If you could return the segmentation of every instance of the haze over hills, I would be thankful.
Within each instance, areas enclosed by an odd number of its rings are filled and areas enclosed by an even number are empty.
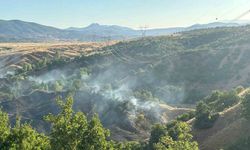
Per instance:
[[[234,27],[239,25],[237,24],[212,23],[205,25],[196,25],[186,28],[172,28],[168,30],[172,32],[176,30],[187,30],[185,32],[171,36],[148,37],[125,41],[86,43],[50,43],[0,43],[0,108],[9,115],[11,125],[14,125],[17,114],[22,116],[22,121],[31,122],[32,127],[41,132],[48,133],[51,126],[42,117],[49,113],[56,114],[60,112],[55,100],[58,96],[64,98],[73,93],[74,102],[73,109],[85,113],[87,117],[91,117],[93,113],[97,113],[104,127],[111,131],[111,139],[118,141],[140,141],[147,142],[150,137],[150,130],[155,123],[167,124],[184,114],[183,122],[188,123],[192,130],[192,134],[198,143],[201,150],[211,150],[224,149],[242,140],[241,138],[248,138],[250,132],[249,123],[242,117],[241,100],[248,91],[242,87],[238,93],[238,86],[250,87],[250,53],[249,49],[250,31],[250,26]],[[4,33],[16,33],[29,36],[37,34],[34,38],[39,39],[50,37],[50,40],[54,38],[58,40],[62,37],[67,40],[66,34],[82,37],[86,34],[98,33],[102,38],[101,32],[108,33],[114,30],[114,37],[128,32],[132,33],[137,32],[140,37],[140,31],[124,27],[93,24],[85,28],[79,28],[59,29],[50,27],[48,32],[45,26],[17,21],[7,24],[12,27],[36,26],[22,32],[15,30],[4,30]],[[167,29],[152,29],[147,31],[147,35],[151,34],[156,35],[167,33]],[[203,100],[205,108],[200,109],[200,113],[194,113],[195,103]],[[196,123],[199,118],[202,121],[199,128]],[[212,93],[215,89],[223,92]],[[205,26],[206,29],[194,30]],[[13,25],[18,22],[18,26]]]
[[[97,23],[94,23],[86,27],[80,28],[71,27],[66,29],[61,29],[49,26],[47,26],[31,22],[27,22],[18,20],[0,20],[0,42],[30,42],[53,41],[96,41],[119,40],[130,39],[134,38],[141,37],[143,31],[137,30],[131,28],[113,25],[101,25]],[[225,27],[240,26],[240,24],[235,23],[231,23],[213,22],[215,23],[203,24],[198,24],[188,27],[165,28],[157,29],[150,29],[146,30],[146,36],[152,36],[167,35],[172,34],[178,32],[188,31],[198,29],[210,28],[221,27]]]
[[[187,0],[183,1],[161,0],[132,0],[84,1],[44,0],[40,1],[28,0],[0,0],[0,150],[250,150],[250,7],[250,0],[204,0],[199,1]]]

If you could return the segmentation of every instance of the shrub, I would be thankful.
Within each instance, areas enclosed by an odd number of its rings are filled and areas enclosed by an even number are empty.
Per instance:
[[[206,103],[202,102],[199,102],[196,107],[195,122],[195,127],[200,129],[204,129],[212,127],[214,123],[217,119],[220,116],[216,113],[217,114],[213,114],[211,111],[211,109]]]

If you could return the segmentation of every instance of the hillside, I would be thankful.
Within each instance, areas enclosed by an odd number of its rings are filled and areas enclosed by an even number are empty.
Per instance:
[[[234,144],[240,139],[243,139],[248,137],[250,133],[249,122],[245,119],[242,116],[242,108],[241,103],[239,103],[234,106],[227,109],[222,112],[219,113],[219,117],[215,123],[212,128],[206,129],[199,129],[193,128],[193,132],[194,138],[198,141],[200,150],[210,150],[225,149]],[[240,93],[239,96],[243,97],[249,90],[250,89],[246,89],[246,90]],[[188,122],[191,124],[193,124],[194,119],[193,119]]]
[[[11,41],[15,42],[22,41],[48,41],[55,40],[53,41],[63,40],[67,40],[67,39],[66,35],[70,33],[65,32],[62,30],[55,28],[38,24],[30,22],[25,22],[17,20],[13,20],[9,21],[0,20],[0,41],[3,42],[7,42]]]
[[[200,144],[200,148],[206,150],[215,150],[223,148],[227,148],[227,147],[236,143],[239,139],[243,138],[247,138],[250,133],[249,122],[240,116],[241,112],[240,111],[240,107],[238,107],[220,116],[220,119],[216,121],[213,128],[210,129],[206,131],[194,131],[195,139],[197,139]],[[200,132],[197,135],[196,132]]]
[[[86,43],[88,42],[82,43],[67,43],[63,42],[61,43],[7,43],[0,43],[0,75],[3,76],[8,74],[12,74],[17,70],[24,67],[25,65],[36,64],[36,63],[44,61],[46,58],[46,61],[52,60],[59,55],[64,59],[72,59],[81,55],[90,55],[91,53],[95,53],[97,49],[106,45],[108,44],[104,43]]]
[[[200,30],[186,32],[179,36],[175,36],[148,38],[142,40],[138,40],[125,43],[119,43],[109,48],[110,49],[112,57],[121,63],[127,65],[128,68],[137,67],[142,73],[140,77],[136,79],[137,82],[141,82],[142,86],[150,90],[155,94],[161,97],[165,93],[158,93],[162,90],[168,91],[169,85],[179,86],[180,91],[179,95],[183,95],[182,99],[186,102],[190,103],[203,97],[215,89],[227,90],[240,85],[249,86],[249,62],[248,58],[250,54],[248,41],[249,37],[249,26],[244,27],[234,28],[223,28]],[[167,97],[162,99],[168,99]]]
[[[13,122],[16,114],[21,114],[24,120],[28,121],[33,120],[32,124],[40,131],[45,131],[47,127],[42,120],[42,116],[50,112],[56,113],[55,104],[54,100],[56,96],[62,96],[64,97],[73,92],[75,101],[74,109],[82,111],[88,116],[98,113],[104,126],[110,129],[113,134],[113,139],[123,140],[144,139],[148,138],[150,129],[154,123],[166,123],[172,120],[182,113],[193,111],[193,105],[202,98],[212,91],[217,89],[222,90],[230,90],[240,85],[250,87],[250,59],[249,43],[250,37],[250,26],[244,26],[242,27],[234,27],[207,29],[184,32],[182,34],[156,37],[148,37],[127,41],[102,44],[84,45],[86,44],[50,45],[42,49],[49,49],[48,53],[56,51],[63,55],[40,56],[39,45],[30,47],[38,51],[32,52],[32,62],[26,61],[29,64],[23,65],[16,64],[18,69],[13,69],[14,73],[7,76],[3,75],[1,79],[1,92],[0,99],[3,110],[9,113]],[[19,58],[27,57],[30,52],[21,46],[16,52],[20,53]],[[6,53],[11,52],[12,46],[4,45],[2,53],[4,59]],[[89,47],[94,53],[85,52]],[[45,60],[40,62],[33,57]],[[69,55],[70,59],[64,59]],[[76,56],[71,55],[73,52]]]

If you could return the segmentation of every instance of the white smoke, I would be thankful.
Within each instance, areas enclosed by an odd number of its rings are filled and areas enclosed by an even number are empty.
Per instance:
[[[33,81],[34,81],[41,84],[41,83],[45,83],[54,82],[59,80],[63,80],[62,81],[66,79],[67,79],[67,78],[64,72],[60,70],[56,70],[58,69],[54,70],[53,70],[46,73],[42,75],[38,76],[30,76],[29,75],[28,80]]]

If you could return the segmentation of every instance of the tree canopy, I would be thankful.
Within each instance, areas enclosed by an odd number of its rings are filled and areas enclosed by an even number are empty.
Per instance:
[[[190,133],[191,129],[189,125],[184,122],[175,121],[165,125],[156,124],[152,129],[149,142],[139,142],[135,141],[125,142],[116,142],[109,139],[110,131],[104,128],[97,114],[95,114],[88,120],[84,113],[80,112],[74,112],[73,107],[73,99],[70,95],[65,101],[60,98],[57,99],[57,103],[60,109],[59,114],[49,114],[44,117],[45,120],[51,124],[51,129],[48,135],[38,132],[27,123],[21,123],[20,118],[17,118],[15,126],[11,127],[8,115],[0,110],[0,148],[4,150],[75,150],[79,150],[83,149],[90,150],[174,150],[178,149],[183,150],[197,150],[198,148],[197,142],[192,141],[192,136]]]

